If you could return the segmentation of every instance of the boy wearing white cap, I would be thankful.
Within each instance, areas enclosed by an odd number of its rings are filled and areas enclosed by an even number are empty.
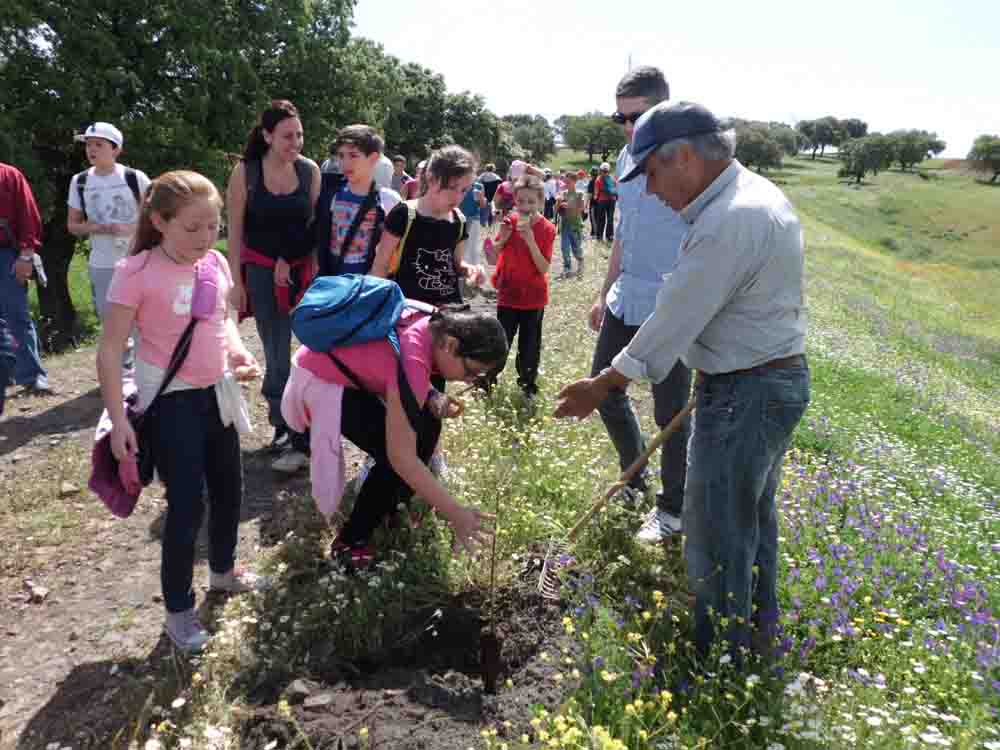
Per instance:
[[[91,238],[88,268],[95,311],[103,322],[107,293],[116,263],[126,256],[140,216],[142,199],[151,182],[146,174],[117,163],[123,144],[123,136],[120,130],[109,122],[95,122],[83,132],[74,136],[74,140],[85,144],[87,158],[92,167],[72,177],[68,198],[68,231],[77,236]],[[123,367],[131,370],[132,346],[126,352]]]

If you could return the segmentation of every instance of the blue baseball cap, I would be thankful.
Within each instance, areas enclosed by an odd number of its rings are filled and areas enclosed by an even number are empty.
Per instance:
[[[645,112],[636,123],[629,149],[635,165],[619,182],[626,182],[634,179],[643,173],[646,161],[657,148],[676,139],[724,131],[722,123],[705,107],[696,103],[684,102],[674,103],[662,102]]]

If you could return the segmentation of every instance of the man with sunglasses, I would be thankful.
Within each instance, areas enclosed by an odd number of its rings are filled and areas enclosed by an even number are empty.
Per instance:
[[[610,366],[614,357],[628,345],[644,321],[653,313],[659,289],[675,264],[687,226],[677,213],[646,192],[645,177],[618,185],[618,221],[605,281],[590,313],[590,327],[599,333],[591,368],[594,376]],[[686,471],[689,424],[687,420],[661,447],[660,473],[662,488],[638,533],[638,540],[652,544],[680,532]],[[617,112],[611,117],[622,126],[628,143],[618,155],[615,172],[619,179],[634,167],[630,147],[636,120],[646,111],[669,97],[669,87],[660,69],[643,65],[630,71],[619,82],[616,91]],[[622,469],[630,465],[645,448],[642,431],[625,389],[613,389],[598,409],[618,454]],[[679,361],[664,380],[652,385],[655,423],[661,430],[686,403],[690,389],[690,371]],[[626,502],[635,503],[647,491],[645,472],[636,475],[624,493]]]

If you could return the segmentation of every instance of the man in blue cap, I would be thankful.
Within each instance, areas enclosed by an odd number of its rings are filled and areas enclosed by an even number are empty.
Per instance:
[[[801,224],[780,189],[734,160],[735,136],[708,109],[694,103],[661,104],[649,110],[637,121],[632,143],[634,166],[623,182],[645,174],[648,191],[680,214],[690,227],[677,263],[658,296],[656,308],[626,348],[598,376],[573,383],[562,390],[556,416],[587,417],[611,390],[637,379],[661,381],[680,358],[699,373],[683,513],[687,575],[695,595],[694,640],[700,654],[706,656],[718,629],[737,663],[752,649],[769,652],[778,618],[776,587],[778,538],[775,499],[783,457],[809,401],[809,372],[804,355],[806,323],[803,293],[803,252]]]

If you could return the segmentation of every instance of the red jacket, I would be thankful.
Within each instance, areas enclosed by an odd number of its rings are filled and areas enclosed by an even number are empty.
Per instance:
[[[15,244],[17,249],[28,249],[33,250],[41,245],[41,217],[28,181],[20,171],[13,166],[0,162],[0,219],[8,225],[6,231],[0,230],[0,247],[10,247]]]

